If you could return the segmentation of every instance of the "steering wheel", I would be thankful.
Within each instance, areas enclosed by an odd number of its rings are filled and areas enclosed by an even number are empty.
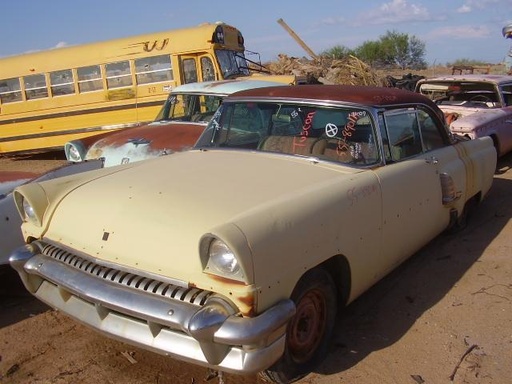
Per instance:
[[[469,101],[471,102],[482,103],[493,102],[492,99],[487,96],[483,95],[477,95],[472,97],[471,97]]]

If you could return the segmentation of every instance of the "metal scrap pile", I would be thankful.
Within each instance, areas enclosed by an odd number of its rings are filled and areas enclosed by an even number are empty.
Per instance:
[[[375,86],[387,86],[387,80],[374,72],[371,67],[354,56],[350,56],[346,59],[341,60],[337,59],[332,59],[322,56],[309,60],[305,58],[300,58],[290,57],[284,54],[278,54],[278,60],[265,65],[272,74],[293,74],[299,76],[306,76],[308,83],[337,84]]]

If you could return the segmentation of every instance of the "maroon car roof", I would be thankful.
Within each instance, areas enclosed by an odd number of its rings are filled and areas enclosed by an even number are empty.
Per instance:
[[[439,109],[431,100],[421,94],[401,89],[384,87],[364,86],[338,85],[298,85],[294,86],[280,86],[254,89],[237,92],[227,97],[226,101],[242,97],[273,98],[298,99],[306,99],[322,101],[347,102],[351,102],[371,106],[382,106],[407,103],[418,104],[424,104],[435,110]]]

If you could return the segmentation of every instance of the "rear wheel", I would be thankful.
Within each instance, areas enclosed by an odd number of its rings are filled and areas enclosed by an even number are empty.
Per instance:
[[[289,383],[297,380],[311,372],[324,358],[327,352],[335,321],[337,307],[336,292],[336,287],[329,273],[321,268],[316,268],[307,272],[298,282],[290,298],[295,302],[297,311],[287,327],[285,351],[282,357],[272,366],[261,373],[262,378],[278,383]]]

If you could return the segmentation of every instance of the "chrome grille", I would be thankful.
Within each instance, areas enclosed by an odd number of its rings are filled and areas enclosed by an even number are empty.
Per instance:
[[[114,268],[104,266],[76,255],[51,244],[45,244],[42,249],[42,254],[52,258],[83,272],[122,286],[152,294],[174,299],[200,306],[204,305],[206,301],[213,293],[209,291],[202,290],[197,288],[185,287],[134,274],[129,272]]]

